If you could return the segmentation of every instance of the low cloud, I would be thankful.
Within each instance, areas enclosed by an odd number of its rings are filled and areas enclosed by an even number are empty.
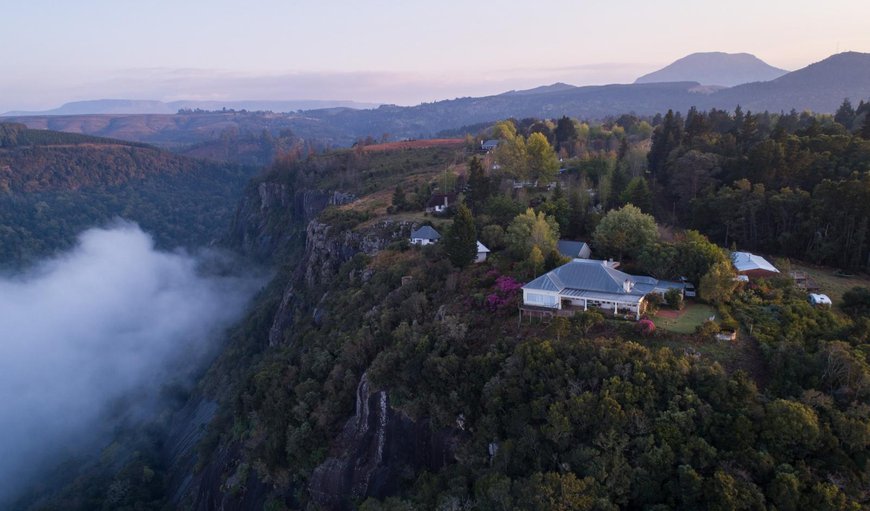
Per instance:
[[[92,229],[82,234],[74,250],[43,263],[24,275],[0,277],[0,469],[0,502],[12,495],[40,465],[61,461],[55,457],[75,452],[76,448],[99,439],[99,434],[112,426],[105,423],[108,405],[135,394],[143,408],[170,376],[176,377],[178,369],[200,366],[227,327],[241,318],[246,305],[263,281],[249,277],[205,275],[201,268],[216,255],[194,255],[156,251],[152,239],[133,224],[122,224],[109,229]]]

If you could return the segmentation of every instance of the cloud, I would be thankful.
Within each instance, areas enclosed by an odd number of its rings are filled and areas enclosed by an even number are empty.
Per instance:
[[[201,269],[205,260],[216,256],[156,252],[152,239],[133,224],[121,224],[109,229],[92,229],[82,234],[75,249],[40,265],[24,275],[0,277],[0,468],[0,501],[9,496],[41,465],[59,461],[53,458],[99,439],[98,434],[111,428],[105,421],[109,404],[135,393],[143,413],[149,399],[154,399],[162,383],[180,368],[200,367],[227,327],[241,318],[245,307],[262,281],[251,277],[205,275]]]

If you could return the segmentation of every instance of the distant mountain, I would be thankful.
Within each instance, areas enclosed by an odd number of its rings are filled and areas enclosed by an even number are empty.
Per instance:
[[[716,85],[730,87],[746,83],[773,80],[789,72],[788,71],[771,66],[751,54],[745,53],[732,54],[720,52],[707,52],[688,55],[659,70],[640,77],[634,83],[638,84],[649,83],[695,81],[703,85]]]
[[[1,114],[5,117],[44,115],[74,115],[107,114],[111,115],[126,114],[173,114],[183,109],[214,111],[225,109],[230,110],[289,112],[304,110],[332,108],[344,108],[361,109],[376,108],[379,104],[337,100],[300,100],[280,101],[258,100],[220,101],[190,101],[186,100],[167,102],[147,100],[113,99],[102,99],[66,103],[60,107],[44,111],[15,111]]]

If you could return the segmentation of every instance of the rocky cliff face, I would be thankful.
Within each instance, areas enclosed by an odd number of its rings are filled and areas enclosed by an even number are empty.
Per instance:
[[[343,264],[358,254],[374,255],[391,243],[407,237],[412,227],[410,223],[386,221],[343,231],[316,218],[326,206],[354,200],[352,196],[333,192],[313,191],[292,191],[287,185],[267,182],[260,185],[242,201],[233,229],[233,236],[238,246],[251,256],[263,261],[272,260],[292,244],[305,245],[293,273],[288,277],[268,334],[270,347],[293,342],[294,323],[302,318],[317,323],[329,321],[328,313],[321,305]],[[349,509],[352,501],[372,496],[385,497],[395,493],[407,479],[426,469],[434,470],[453,460],[455,435],[450,432],[433,432],[429,421],[415,421],[390,407],[388,391],[372,391],[364,374],[358,386],[355,413],[331,447],[331,456],[312,473],[308,489],[313,503],[323,509]],[[185,475],[193,472],[191,449],[186,440],[194,431],[181,429],[176,436],[182,445],[171,457],[189,463],[172,478],[173,503],[192,509],[261,509],[268,497],[275,497],[273,486],[257,479],[257,471],[241,462],[241,446],[232,443],[219,445],[203,468],[190,478]],[[206,410],[191,410],[191,417],[206,416]],[[286,502],[293,501],[292,494],[277,496]],[[357,277],[366,281],[366,274]]]
[[[383,498],[395,494],[403,482],[414,479],[421,470],[437,470],[454,459],[457,438],[450,430],[432,431],[429,421],[425,420],[417,422],[390,407],[388,391],[371,391],[367,377],[364,373],[358,386],[355,415],[348,420],[341,434],[334,444],[333,455],[316,468],[310,479],[309,490],[312,501],[323,509],[338,510],[352,509],[351,503],[370,497]]]
[[[302,305],[299,300],[300,285],[305,288],[309,294],[316,294],[318,302],[328,290],[328,285],[334,277],[340,266],[358,254],[374,255],[392,242],[408,236],[412,225],[406,223],[385,221],[363,229],[339,231],[332,226],[312,219],[306,230],[305,252],[290,285],[285,289],[281,304],[276,312],[269,336],[269,345],[274,346],[284,342],[285,334],[291,329],[297,309]],[[317,322],[323,321],[323,311],[314,304],[307,304],[306,312],[310,311],[313,320]]]
[[[301,241],[302,229],[329,205],[343,205],[354,201],[356,197],[351,194],[335,191],[313,190],[309,189],[294,191],[289,185],[277,182],[263,181],[243,197],[233,222],[229,237],[229,242],[246,254],[262,261],[273,261],[298,239]]]

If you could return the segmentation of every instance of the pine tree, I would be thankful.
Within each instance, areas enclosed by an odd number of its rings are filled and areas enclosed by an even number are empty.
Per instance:
[[[468,187],[469,185],[468,200],[470,206],[473,211],[479,211],[490,195],[490,180],[485,174],[482,163],[476,155],[469,162],[469,170]]]
[[[446,254],[454,266],[461,268],[468,266],[476,257],[477,253],[477,235],[472,214],[468,207],[463,204],[459,204],[452,223],[445,236],[444,243]]]
[[[392,203],[396,211],[401,211],[406,210],[408,206],[406,197],[404,192],[400,184],[397,184],[393,194]]]

